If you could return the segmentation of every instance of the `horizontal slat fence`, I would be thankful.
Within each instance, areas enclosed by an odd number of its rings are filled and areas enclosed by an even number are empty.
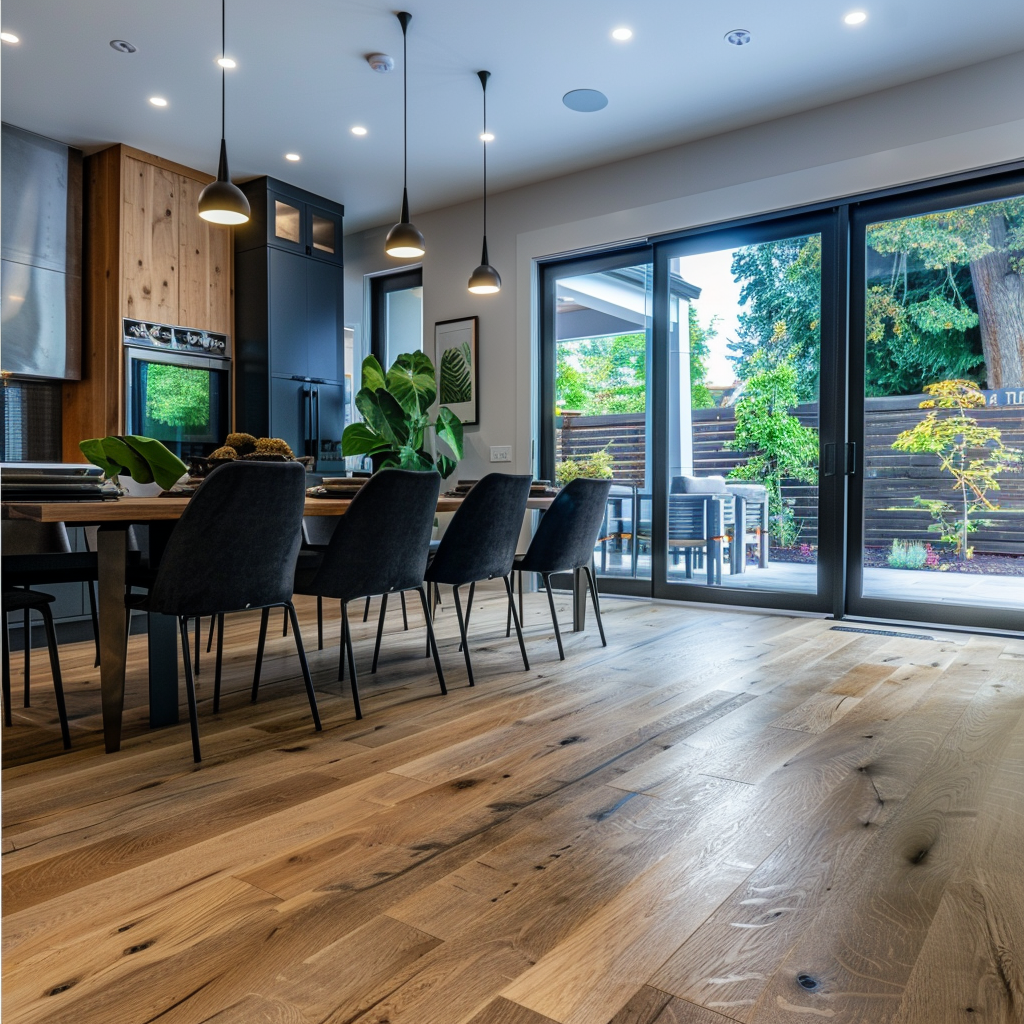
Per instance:
[[[897,436],[917,423],[926,414],[918,407],[926,395],[866,399],[865,452],[859,462],[865,478],[865,544],[887,549],[894,539],[936,542],[936,534],[929,532],[930,516],[923,510],[892,511],[911,506],[915,496],[955,501],[951,475],[942,472],[937,458],[926,455],[911,455],[891,448]],[[584,416],[564,414],[556,434],[557,459],[580,458],[606,447],[614,459],[614,477],[643,486],[646,448],[644,414]],[[978,553],[1024,554],[1024,471],[999,476],[1000,489],[989,496],[1000,508],[987,514],[993,525],[980,527],[970,540]],[[744,460],[744,456],[725,447],[736,431],[733,407],[716,408],[692,411],[695,473],[700,476],[726,475]],[[1005,444],[1024,451],[1024,404],[978,409],[974,414],[982,426],[1000,428]],[[817,544],[817,486],[785,480],[782,493],[794,502],[794,513],[803,526],[799,542]],[[818,403],[799,405],[794,412],[805,426],[818,428]]]

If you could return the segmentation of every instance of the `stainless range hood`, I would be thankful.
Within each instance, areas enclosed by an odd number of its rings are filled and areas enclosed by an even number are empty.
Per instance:
[[[2,248],[0,266],[0,368],[4,373],[22,377],[74,380],[81,379],[81,291],[82,157],[79,151],[6,124],[2,125]]]

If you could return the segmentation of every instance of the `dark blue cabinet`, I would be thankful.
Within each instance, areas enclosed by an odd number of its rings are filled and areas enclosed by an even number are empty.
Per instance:
[[[236,429],[260,436],[278,436],[287,441],[296,454],[316,455],[318,471],[340,471],[340,453],[334,450],[344,428],[344,328],[342,238],[343,207],[274,179],[264,178],[242,184],[253,212],[250,222],[235,230],[236,374]]]

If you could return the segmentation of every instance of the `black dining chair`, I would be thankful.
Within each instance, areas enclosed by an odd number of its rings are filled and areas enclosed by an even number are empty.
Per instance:
[[[235,461],[216,468],[204,480],[170,533],[147,595],[126,598],[131,607],[177,617],[179,622],[194,760],[201,761],[194,677],[190,653],[188,619],[250,609],[263,609],[264,627],[270,607],[287,609],[315,728],[321,728],[312,682],[291,597],[296,563],[301,541],[301,525],[305,496],[305,467],[298,463],[271,463]],[[214,693],[215,708],[219,701],[219,672]]]
[[[526,553],[517,556],[513,564],[513,571],[540,573],[546,589],[560,660],[564,660],[564,653],[550,581],[552,573],[581,570],[585,572],[596,615],[602,646],[607,646],[592,565],[595,549],[604,519],[606,505],[612,484],[611,480],[577,478],[564,487],[541,518],[538,528]],[[507,623],[506,636],[511,624]]]
[[[451,585],[470,686],[475,685],[467,634],[473,595],[476,582],[501,578],[505,586],[511,615],[516,629],[525,669],[530,669],[519,618],[515,608],[510,578],[532,480],[532,476],[493,473],[484,477],[469,490],[447,528],[427,569],[424,581],[429,585]],[[468,584],[470,589],[466,615],[462,611],[459,588]]]
[[[7,619],[9,613],[23,612],[27,619],[32,610],[37,611],[43,619],[64,749],[69,749],[71,745],[54,624],[50,605],[55,599],[52,595],[29,589],[11,589],[2,591],[3,634],[2,639],[2,689],[5,725],[12,726],[10,654]],[[30,635],[26,629],[26,643],[30,642]],[[29,706],[26,690],[25,707]]]
[[[376,670],[388,595],[415,591],[419,594],[426,624],[428,648],[432,654],[442,695],[447,692],[425,594],[422,588],[441,479],[438,473],[385,469],[373,475],[353,499],[346,513],[340,518],[325,550],[305,553],[295,574],[295,593],[341,601],[342,629],[340,660],[347,656],[356,718],[362,717],[355,660],[348,614],[348,602],[371,596],[382,595],[382,609],[371,672]],[[253,700],[257,695],[267,616],[263,616],[253,688]],[[339,678],[343,677],[343,660],[339,666]]]
[[[86,583],[95,645],[95,666],[99,665],[99,637],[95,582],[97,578],[97,559],[95,553],[74,551],[65,524],[61,522],[44,523],[27,520],[2,520],[2,566],[5,586],[22,588],[67,583]],[[30,706],[31,648],[31,633],[29,611],[28,607],[24,611],[24,706]]]

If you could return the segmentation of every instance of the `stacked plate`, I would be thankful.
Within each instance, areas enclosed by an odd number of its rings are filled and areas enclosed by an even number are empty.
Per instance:
[[[352,499],[367,481],[368,477],[345,477],[333,478],[325,477],[320,485],[307,489],[307,495],[311,497],[343,499]]]
[[[118,489],[114,484],[103,479],[103,472],[99,467],[81,464],[31,463],[13,463],[0,466],[0,482],[2,486],[4,500],[29,502],[83,500],[109,500],[118,498]]]

